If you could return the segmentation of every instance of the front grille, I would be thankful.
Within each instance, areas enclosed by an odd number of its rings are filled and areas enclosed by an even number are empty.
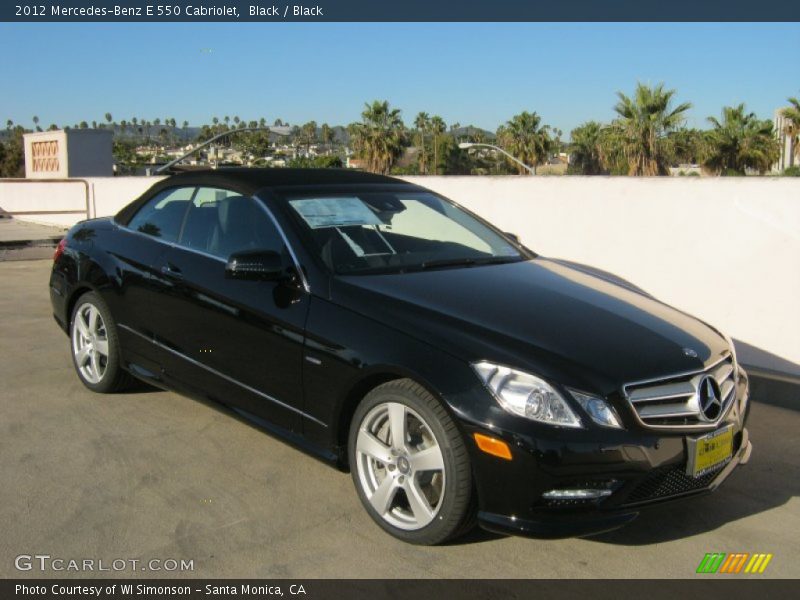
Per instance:
[[[735,397],[735,370],[732,357],[728,356],[705,370],[663,378],[658,380],[628,384],[623,387],[624,396],[628,399],[640,421],[646,426],[658,428],[704,428],[713,426],[723,418]],[[708,383],[705,379],[710,376],[716,382],[717,390],[721,403],[719,409],[706,416],[701,409],[701,386]]]
[[[697,478],[687,475],[684,467],[669,466],[654,470],[643,482],[638,485],[625,501],[625,505],[649,501],[700,491],[708,487],[719,473],[719,469]]]

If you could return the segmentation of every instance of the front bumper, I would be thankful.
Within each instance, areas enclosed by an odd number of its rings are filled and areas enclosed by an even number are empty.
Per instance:
[[[523,518],[512,515],[503,515],[479,510],[478,518],[480,526],[485,529],[497,533],[546,538],[580,537],[599,534],[619,528],[634,520],[639,515],[639,510],[650,504],[661,503],[690,496],[712,492],[730,475],[737,466],[746,464],[749,460],[752,448],[746,429],[742,432],[744,443],[725,467],[715,473],[711,482],[686,489],[685,491],[654,498],[649,502],[643,502],[614,509],[606,510],[596,507],[584,510],[541,510]]]
[[[747,378],[743,373],[737,387],[737,399],[719,426],[731,426],[733,434],[733,453],[729,462],[722,467],[697,479],[687,474],[687,437],[699,433],[661,432],[633,427],[623,430],[598,429],[570,430],[540,427],[521,433],[500,432],[497,427],[462,421],[462,427],[470,439],[477,432],[502,439],[511,447],[512,460],[503,460],[480,451],[473,442],[470,446],[479,503],[479,523],[483,528],[496,532],[539,537],[571,537],[591,535],[615,529],[629,523],[647,506],[711,492],[721,485],[738,466],[748,462],[753,447],[745,425],[749,410]],[[543,496],[549,489],[610,489],[611,495],[598,499],[547,500]]]

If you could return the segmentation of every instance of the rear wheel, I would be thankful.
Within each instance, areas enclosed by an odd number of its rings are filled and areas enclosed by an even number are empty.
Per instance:
[[[116,328],[106,304],[98,294],[88,291],[79,298],[72,313],[70,331],[70,346],[74,365],[79,378],[86,387],[95,392],[106,393],[120,391],[127,387],[132,381],[132,377],[121,368],[119,344]]]
[[[438,401],[422,387],[409,379],[391,381],[376,388],[366,396],[355,412],[350,430],[349,453],[352,476],[359,496],[366,510],[379,526],[397,538],[411,543],[429,545],[441,543],[465,532],[465,526],[472,523],[472,483],[468,455],[460,434],[451,418]]]

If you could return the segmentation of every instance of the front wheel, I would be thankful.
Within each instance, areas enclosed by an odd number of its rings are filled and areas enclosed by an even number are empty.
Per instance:
[[[70,346],[74,365],[79,378],[86,387],[93,391],[103,393],[121,391],[131,383],[132,377],[122,369],[117,331],[109,310],[100,296],[93,292],[87,292],[79,298],[72,313],[70,332]]]
[[[440,403],[422,387],[409,379],[390,381],[376,388],[367,395],[356,410],[351,424],[348,448],[352,476],[359,496],[366,510],[379,526],[397,538],[414,544],[429,545],[441,543],[461,534],[472,521],[472,482],[468,454],[456,425]]]

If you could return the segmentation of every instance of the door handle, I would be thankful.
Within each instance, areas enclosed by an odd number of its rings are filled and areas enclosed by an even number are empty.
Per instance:
[[[171,263],[166,263],[161,269],[162,274],[166,275],[175,279],[183,279],[183,274],[180,268]]]

